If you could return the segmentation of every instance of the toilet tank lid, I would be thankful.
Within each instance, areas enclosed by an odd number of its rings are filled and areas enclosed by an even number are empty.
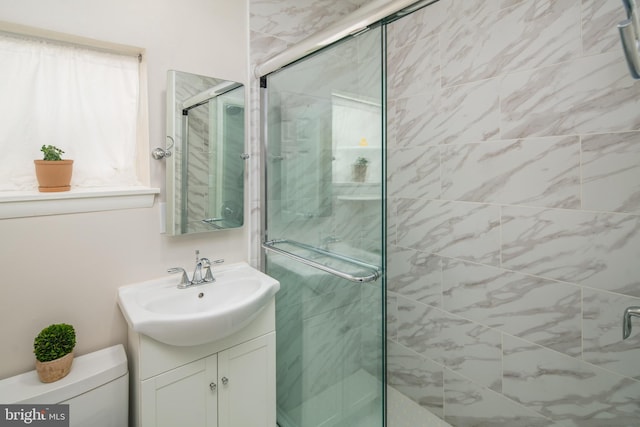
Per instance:
[[[120,344],[74,358],[70,373],[62,379],[52,383],[41,383],[35,370],[9,378],[0,381],[0,403],[4,404],[23,403],[33,403],[52,404],[59,403],[89,391],[123,376],[128,372],[126,355],[123,346]]]

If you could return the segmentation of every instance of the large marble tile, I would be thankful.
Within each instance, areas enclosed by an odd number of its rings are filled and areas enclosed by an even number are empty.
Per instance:
[[[397,245],[397,225],[398,219],[397,212],[397,208],[400,199],[388,198],[386,206],[386,220],[387,245]]]
[[[342,241],[355,241],[362,237],[363,231],[367,221],[362,217],[363,207],[358,203],[339,201],[333,204],[332,217],[332,227],[331,225],[332,234]],[[377,211],[378,217],[382,216]]]
[[[428,129],[430,129],[430,139],[437,143],[457,143],[486,141],[498,138],[500,128],[498,82],[495,78],[483,81],[471,83],[443,89],[438,97],[435,112],[427,116]]]
[[[634,215],[561,210],[512,207],[502,207],[502,266],[506,268],[558,280],[570,282],[633,296],[640,296],[640,265],[637,261],[640,257],[640,217]]]
[[[297,42],[308,36],[324,29],[342,17],[358,8],[359,3],[351,1],[318,0],[301,0],[294,3],[269,0],[251,0],[250,11],[250,26],[251,30],[276,36],[291,43]]]
[[[417,96],[391,101],[389,112],[389,125],[390,133],[389,148],[394,149],[400,147],[412,147],[439,144],[439,140],[435,139],[430,124],[430,120],[436,113],[436,96]]]
[[[640,132],[627,132],[621,133],[588,135],[582,136],[582,176],[583,184],[582,189],[584,209],[603,211],[640,213]]]
[[[620,49],[620,40],[617,28],[617,24],[626,18],[622,2],[618,1],[586,0],[582,0],[582,34],[583,50],[585,54],[595,54]]]
[[[260,32],[251,31],[250,36],[251,64],[255,66],[286,49],[290,45],[286,41],[271,35],[258,33]]]
[[[399,246],[417,249],[424,252],[459,258],[492,265],[498,265],[500,252],[499,207],[490,205],[440,201],[433,200],[429,201],[412,199],[400,199],[397,209],[397,242]]]
[[[514,70],[529,69],[561,62],[578,56],[581,50],[580,29],[580,4],[575,0],[530,0],[519,3],[515,6],[495,12],[491,6],[493,2],[484,2],[473,12],[482,17],[475,26],[463,19],[464,25],[449,26],[442,34],[442,77],[443,87],[494,77]]]
[[[383,32],[380,28],[363,33],[356,38],[356,54],[349,58],[349,62],[352,63],[353,59],[357,57],[357,86],[351,89],[364,100],[370,100],[380,104],[382,100],[382,94],[381,87],[383,68],[381,65],[384,55],[382,43],[382,36]]]
[[[578,286],[566,284],[495,268],[452,259],[443,259],[443,309],[469,319],[573,356],[580,356],[582,348],[581,333],[581,292]]]
[[[337,289],[331,292],[321,294],[316,297],[308,299],[302,303],[302,315],[303,319],[307,319],[341,308],[347,309],[350,315],[357,316],[361,316],[361,312],[363,308],[360,304],[353,304],[360,300],[360,291],[357,284],[351,285],[333,276],[334,280],[342,282],[339,285],[343,285],[344,289]]]
[[[622,340],[622,319],[624,310],[630,306],[640,306],[640,298],[635,298],[584,288],[583,293],[583,324],[584,360],[598,366],[618,373],[625,376],[640,380],[640,365],[638,357],[640,353],[640,323],[637,318],[633,319],[632,335],[627,340]]]
[[[390,197],[433,198],[439,198],[441,193],[440,176],[440,148],[436,146],[425,146],[421,147],[403,148],[388,151],[387,192]]]
[[[447,7],[449,2],[445,1],[439,1],[430,5],[415,12],[409,14],[391,23],[387,27],[387,48],[391,51],[430,36],[437,35],[441,30],[447,19]]]
[[[467,379],[445,368],[444,377],[445,409],[445,421],[457,427],[548,427],[556,425],[552,421],[533,411],[493,391],[480,387]]]
[[[384,311],[383,307],[385,303],[383,293],[384,293],[382,279],[376,281],[365,283],[354,283],[360,290],[360,307],[361,313],[360,326],[382,337],[382,332],[385,327]]]
[[[391,100],[387,100],[386,107],[386,144],[388,150],[392,150],[397,147],[396,138],[397,129],[396,108],[396,102]]]
[[[451,22],[458,23],[463,22],[471,26],[478,27],[486,18],[488,14],[499,12],[499,0],[447,0],[441,1],[446,7],[445,13],[447,21],[445,22],[444,27],[450,27]]]
[[[289,307],[284,311],[278,308],[276,314],[276,327],[278,331],[276,335],[276,349],[278,356],[276,360],[276,366],[279,374],[276,379],[277,387],[278,402],[279,406],[287,408],[292,408],[300,404],[302,398],[300,394],[302,383],[303,362],[300,351],[303,343],[302,336],[302,319],[299,307]]]
[[[386,406],[387,408],[387,427],[451,427],[449,424],[425,409],[392,387],[387,386]],[[371,427],[372,423],[366,426]]]
[[[640,382],[620,376],[579,360],[509,336],[504,336],[504,360],[503,364],[504,376],[503,393],[508,397],[564,425],[577,427],[626,426],[636,425],[640,417]]]
[[[455,200],[550,207],[580,208],[580,147],[579,138],[575,136],[535,139],[528,139],[512,141],[489,142],[478,144],[453,145],[442,147],[442,198]]]
[[[441,306],[442,294],[442,277],[440,256],[429,255],[419,251],[395,246],[389,246],[387,252],[387,289],[403,296],[432,306]]]
[[[543,136],[635,130],[640,128],[640,88],[629,75],[626,63],[617,51],[593,56],[588,56],[551,66],[506,75],[502,80],[500,89],[501,109],[501,129],[503,138],[518,138],[534,136]]]
[[[419,93],[433,93],[440,89],[440,74],[439,45],[437,35],[419,39],[413,43],[388,51],[387,64],[388,74],[387,81],[388,95],[390,99],[398,99],[413,96]]]
[[[397,296],[387,291],[386,300],[386,335],[388,340],[397,340],[398,321],[397,304]]]
[[[398,331],[397,335],[398,343],[410,349],[471,379],[479,384],[497,391],[501,390],[501,341],[499,332],[435,308],[398,296]]]
[[[407,348],[392,342],[387,343],[387,378],[388,384],[404,394],[423,407],[439,417],[443,417],[443,367],[431,361]]]
[[[529,0],[500,0],[500,8],[506,8],[514,6]]]
[[[475,27],[484,20],[489,13],[496,13],[498,9],[498,0],[440,0],[405,16],[393,22],[388,26],[387,45],[389,49],[396,49],[415,42],[423,38],[438,34],[450,26],[450,22],[467,22],[469,26]]]
[[[496,139],[500,131],[499,112],[498,82],[494,79],[487,80],[443,89],[433,94],[429,93],[396,100],[394,118],[396,147],[403,147],[484,141]]]
[[[298,350],[302,359],[303,392],[306,399],[321,393],[343,379],[343,377],[355,372],[362,361],[360,317],[355,307],[345,306],[305,320],[302,332],[302,345]],[[360,304],[355,302],[352,306],[357,306]]]

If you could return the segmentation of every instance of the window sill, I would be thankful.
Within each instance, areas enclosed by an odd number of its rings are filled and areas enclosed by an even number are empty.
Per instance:
[[[0,219],[42,216],[115,210],[139,208],[148,208],[153,206],[155,195],[161,191],[157,188],[141,187],[121,187],[117,188],[95,188],[73,189],[67,192],[51,193],[42,193],[35,191],[0,192]]]

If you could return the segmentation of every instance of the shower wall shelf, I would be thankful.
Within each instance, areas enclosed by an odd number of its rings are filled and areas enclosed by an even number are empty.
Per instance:
[[[288,239],[276,239],[263,242],[262,247],[267,250],[287,257],[296,261],[353,282],[371,282],[376,280],[381,276],[381,271],[379,267],[344,255],[334,253],[323,249]],[[345,268],[334,268],[336,263]],[[351,272],[346,272],[341,270],[349,268]]]
[[[635,0],[623,0],[627,16],[627,19],[621,22],[617,26],[622,44],[624,53],[632,78],[640,81],[640,21],[638,15],[638,7]]]

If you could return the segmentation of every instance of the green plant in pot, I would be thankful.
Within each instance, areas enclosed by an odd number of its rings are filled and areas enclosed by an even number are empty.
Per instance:
[[[358,157],[352,166],[352,180],[355,182],[364,182],[366,178],[367,172],[367,168],[369,161],[367,158],[362,157]]]
[[[38,188],[40,192],[54,192],[69,191],[71,178],[72,174],[73,160],[65,159],[62,158],[63,150],[53,145],[42,145],[41,149],[43,156],[43,160],[34,160],[37,178],[39,186]]]
[[[39,377],[42,382],[47,383],[56,381],[66,376],[70,371],[73,360],[73,352],[76,342],[75,328],[71,325],[62,323],[60,324],[53,324],[43,329],[36,337],[34,341],[34,353],[36,357],[36,368]]]

